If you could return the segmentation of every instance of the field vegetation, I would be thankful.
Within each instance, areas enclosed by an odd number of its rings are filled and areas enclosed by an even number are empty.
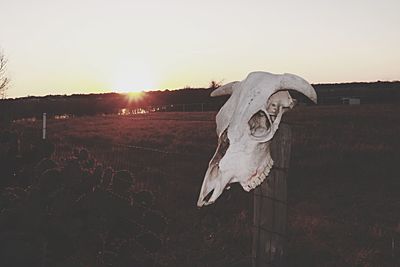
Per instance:
[[[288,181],[289,225],[287,258],[290,266],[400,266],[400,178],[398,168],[400,160],[400,105],[381,105],[339,106],[301,106],[285,115],[284,122],[292,126],[293,134],[292,154]],[[251,266],[251,241],[252,195],[243,191],[237,185],[227,192],[212,206],[200,209],[195,206],[205,170],[216,146],[215,121],[215,112],[193,113],[154,113],[130,116],[92,116],[48,121],[48,137],[56,146],[54,159],[61,159],[77,147],[85,147],[101,163],[121,169],[130,169],[137,182],[137,191],[144,189],[152,191],[160,208],[166,215],[168,222],[163,248],[158,253],[158,263],[167,266]],[[40,138],[40,121],[16,121],[12,127],[25,139]]]

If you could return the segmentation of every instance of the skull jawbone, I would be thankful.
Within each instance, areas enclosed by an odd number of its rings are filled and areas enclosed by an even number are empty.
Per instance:
[[[248,192],[253,189],[260,185],[266,178],[269,174],[273,166],[273,161],[270,154],[269,152],[266,158],[263,162],[262,164],[257,170],[256,174],[249,177],[245,177],[240,183],[243,189],[247,192]],[[263,171],[258,171],[258,170],[262,170]]]

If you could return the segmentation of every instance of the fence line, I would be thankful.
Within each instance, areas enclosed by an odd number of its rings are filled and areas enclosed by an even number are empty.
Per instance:
[[[104,145],[109,148],[116,148],[116,147],[133,149],[151,152],[168,155],[188,156],[193,157],[206,157],[198,153],[194,153],[180,152],[163,150],[150,147],[138,146],[134,145],[120,144],[116,143],[111,145]],[[37,120],[36,123],[37,123],[36,127],[33,127],[29,132],[34,128],[38,131],[36,132],[35,136],[37,136],[39,140],[42,133],[41,128],[42,124],[40,120]],[[59,154],[61,152],[61,156],[56,156],[57,159],[61,158],[64,155],[70,155],[72,151],[72,148],[69,149],[69,152],[66,151],[62,152],[56,150],[60,147],[58,144],[54,144],[56,148],[55,154]],[[294,127],[303,126],[310,126],[306,123],[302,123],[290,122],[289,125]],[[20,133],[18,137],[18,143],[24,142],[24,137]],[[83,147],[87,149],[92,150],[89,148],[81,144],[76,144],[75,147]],[[274,167],[275,170],[279,169],[279,167],[275,166]],[[181,120],[179,119],[167,119],[170,120]],[[118,153],[117,149],[112,150]],[[152,118],[143,118],[147,120]],[[51,136],[49,136],[49,140],[51,141]],[[208,121],[215,121],[213,120],[205,120]],[[162,119],[155,119],[158,120],[164,120]],[[98,145],[102,145],[104,144],[95,144]],[[282,123],[286,123],[283,120]],[[284,171],[288,171],[285,168]],[[188,121],[193,121],[192,119]],[[20,146],[23,144],[19,144]],[[32,133],[27,133],[30,134]]]
[[[151,165],[145,159],[138,163],[140,159],[134,157],[138,154],[142,157],[154,159],[154,157],[158,157],[160,161],[166,161],[162,166],[157,165],[157,173],[167,176],[174,175],[179,175],[186,176],[181,171],[185,168],[179,164],[190,163],[194,158],[203,157],[207,160],[206,156],[198,153],[186,153],[174,152],[146,147],[117,144],[107,148],[112,152],[105,156],[101,156],[101,150],[97,145],[97,152],[95,151],[96,156],[100,156],[99,161],[107,162],[116,169],[127,169],[134,173]],[[372,225],[359,222],[354,222],[346,221],[342,219],[324,216],[320,218],[332,224],[350,227],[352,229],[356,228],[362,231],[370,241],[365,247],[376,248],[383,242],[387,244],[387,249],[389,249],[394,262],[400,257],[400,233],[393,229],[380,225]],[[143,190],[151,189],[155,185],[150,182],[141,180],[143,181],[138,181],[138,189]],[[372,237],[368,237],[369,231],[377,227],[382,233],[382,237],[374,240]],[[288,214],[296,214],[296,209],[287,202],[276,200],[277,203],[287,204]],[[267,231],[271,232],[271,229],[265,229],[261,226],[256,226],[252,225],[262,231]],[[287,239],[290,235],[274,232],[274,234],[279,235]],[[89,152],[93,151],[91,148],[87,148]],[[177,155],[181,161],[176,161]],[[143,151],[149,154],[144,156]],[[280,169],[275,167],[275,170],[280,171]],[[62,152],[56,150],[56,154]],[[340,257],[344,257],[344,255],[337,255]],[[193,171],[191,168],[189,171]]]
[[[132,145],[115,144],[115,146],[130,148],[135,149],[149,151],[164,154],[171,155],[190,156],[199,156],[199,154],[197,153],[187,153],[171,151],[162,150],[153,148],[140,146]]]

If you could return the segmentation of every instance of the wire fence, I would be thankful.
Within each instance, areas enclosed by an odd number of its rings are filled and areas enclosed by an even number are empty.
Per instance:
[[[136,179],[136,186],[138,190],[142,190],[163,191],[165,184],[159,181],[172,180],[168,177],[183,177],[192,175],[193,172],[200,172],[202,168],[197,168],[193,163],[200,159],[203,161],[208,160],[206,156],[193,153],[181,153],[168,151],[147,147],[120,145],[114,145],[104,148],[96,146],[87,149],[96,156],[96,160],[117,170],[121,169],[128,170],[141,179]],[[351,262],[352,258],[356,255],[359,264],[368,266],[368,260],[372,257],[384,257],[388,266],[400,266],[400,233],[394,229],[380,225],[370,225],[359,221],[355,222],[350,221],[343,218],[336,218],[325,216],[318,219],[319,223],[321,227],[331,227],[335,230],[342,230],[344,235],[354,235],[354,238],[359,239],[356,243],[348,244],[343,244],[342,253],[336,255],[338,262],[346,263]],[[274,250],[275,242],[294,242],[289,223],[288,228],[288,232],[277,232],[271,229],[252,223],[252,227],[257,229],[257,231],[266,233],[271,241],[269,248],[268,253],[278,253]],[[258,208],[268,209],[283,205],[286,206],[289,218],[297,213],[296,208],[284,201],[271,197],[270,199],[273,204]],[[61,159],[67,157],[68,151],[65,146],[56,146],[55,159]],[[164,200],[169,202],[168,193],[164,192],[165,196]],[[283,265],[274,265],[277,263],[271,262],[269,266],[285,266]],[[260,194],[262,198],[269,197],[264,194]],[[286,229],[287,223],[280,228]],[[331,243],[327,240],[323,240],[327,244]],[[315,234],[306,232],[306,234],[314,235]],[[339,248],[332,247],[333,251]],[[161,175],[165,179],[159,179]],[[281,171],[275,168],[276,171]],[[151,164],[155,162],[158,164]],[[259,195],[260,193],[253,193]],[[285,253],[289,257],[291,256]]]
[[[106,145],[98,144],[89,146],[85,146],[81,144],[74,146],[70,144],[55,144],[55,151],[52,158],[56,161],[62,161],[71,157],[74,149],[87,149],[91,155],[93,155],[96,161],[106,167],[110,167],[116,170],[129,170],[136,178],[136,188],[139,190],[147,190],[161,187],[160,180],[165,180],[172,176],[180,176],[180,177],[192,175],[195,170],[200,171],[201,167],[197,164],[192,164],[200,159],[199,158],[205,159],[204,155],[193,153],[182,153],[162,150],[154,148],[119,144]]]
[[[199,112],[212,111],[216,111],[221,107],[221,103],[188,103],[184,104],[175,104],[165,105],[154,107],[149,111],[171,112],[177,111],[186,112]]]

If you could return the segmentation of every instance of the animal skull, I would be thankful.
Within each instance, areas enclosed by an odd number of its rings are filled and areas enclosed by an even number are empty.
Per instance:
[[[294,107],[295,103],[287,91],[291,89],[302,93],[316,103],[317,97],[315,90],[309,83],[300,77],[292,74],[273,74],[265,72],[252,72],[242,81],[231,82],[213,91],[210,96],[232,95],[216,115],[216,131],[219,138],[217,148],[206,172],[197,204],[199,207],[211,204],[221,195],[223,191],[230,183],[239,182],[245,191],[249,191],[262,183],[268,175],[273,165],[273,161],[270,154],[270,143],[279,126],[283,114]]]

